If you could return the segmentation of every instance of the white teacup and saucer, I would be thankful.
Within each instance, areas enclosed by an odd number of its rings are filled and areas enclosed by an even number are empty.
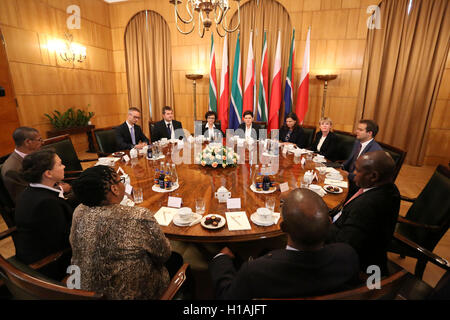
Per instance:
[[[270,226],[274,224],[275,224],[275,220],[276,220],[272,211],[266,208],[258,208],[257,211],[250,216],[251,221],[257,225],[262,226]]]
[[[178,226],[188,226],[190,225],[197,220],[201,219],[202,216],[196,213],[192,212],[192,209],[188,207],[183,207],[179,209],[177,214],[175,215],[173,219],[173,223]]]

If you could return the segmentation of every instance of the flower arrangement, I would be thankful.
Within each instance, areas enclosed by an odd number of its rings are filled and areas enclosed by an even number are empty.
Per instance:
[[[202,152],[198,154],[195,161],[203,166],[210,166],[214,168],[220,166],[224,168],[227,167],[234,167],[238,164],[239,157],[232,148],[222,146],[222,145],[218,146],[208,145]]]

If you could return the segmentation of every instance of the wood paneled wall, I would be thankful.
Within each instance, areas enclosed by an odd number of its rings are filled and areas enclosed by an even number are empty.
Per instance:
[[[196,33],[182,35],[176,29],[172,4],[165,0],[136,0],[107,4],[100,0],[0,0],[0,24],[8,44],[8,54],[19,103],[19,116],[22,124],[34,126],[45,132],[49,127],[42,114],[64,106],[86,106],[89,102],[96,115],[92,121],[99,127],[113,125],[123,121],[128,107],[127,85],[123,37],[128,21],[140,10],[153,10],[161,14],[168,24],[171,32],[175,107],[175,115],[189,131],[193,132],[193,94],[192,81],[185,78],[186,73],[200,72],[206,76],[197,82],[197,117],[201,118],[207,110],[208,102],[210,34],[206,34],[202,40]],[[323,98],[323,83],[316,79],[315,75],[326,71],[336,73],[339,78],[329,82],[327,95],[325,115],[332,118],[336,129],[351,131],[353,127],[367,31],[367,7],[378,2],[373,0],[278,0],[286,9],[296,30],[296,48],[294,86],[298,87],[308,26],[312,26],[311,39],[310,93],[310,107],[305,120],[305,124],[318,124]],[[88,51],[88,61],[74,69],[58,61],[44,46],[50,37],[62,37],[67,16],[64,9],[71,4],[81,5],[82,29],[74,33],[75,40],[86,46]],[[449,67],[448,60],[429,136],[426,164],[448,161],[450,74]],[[220,78],[223,39],[215,36],[217,78]],[[260,55],[261,48],[254,48],[254,55]],[[242,56],[246,59],[245,51]]]

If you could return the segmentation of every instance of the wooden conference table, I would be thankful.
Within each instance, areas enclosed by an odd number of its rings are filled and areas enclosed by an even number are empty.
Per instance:
[[[162,230],[169,239],[191,242],[241,242],[276,237],[283,234],[280,228],[281,217],[276,225],[266,227],[255,225],[250,219],[250,215],[256,212],[257,208],[264,207],[266,197],[271,196],[276,199],[275,212],[280,212],[280,199],[287,196],[288,192],[281,193],[279,188],[272,194],[259,194],[250,190],[251,180],[250,165],[248,161],[248,149],[246,153],[246,163],[235,167],[219,168],[203,167],[198,164],[194,164],[194,147],[188,148],[186,143],[181,155],[185,152],[191,152],[192,165],[182,163],[176,166],[179,179],[179,188],[169,193],[156,192],[152,190],[155,168],[160,166],[161,161],[172,163],[171,151],[175,148],[170,142],[163,150],[165,158],[157,161],[147,160],[145,156],[139,155],[139,159],[133,159],[127,163],[116,161],[116,170],[119,166],[130,176],[131,186],[136,187],[142,187],[144,201],[138,206],[149,208],[154,214],[163,206],[167,206],[168,196],[182,197],[182,207],[189,207],[195,212],[195,200],[202,197],[205,202],[205,214],[219,214],[224,217],[226,211],[245,211],[251,226],[251,230],[239,231],[229,231],[226,225],[219,229],[212,230],[202,227],[200,223],[187,227],[181,227],[174,225],[172,221],[168,226],[161,226]],[[294,157],[293,153],[284,154],[280,151],[279,160],[279,169],[275,179],[279,183],[289,182],[289,190],[295,189],[307,169],[312,170],[316,164],[312,161],[307,161],[303,168],[300,162],[300,157]],[[220,186],[225,186],[231,193],[231,198],[241,198],[241,210],[227,210],[226,203],[219,203],[214,194]],[[343,188],[343,193],[337,194],[326,194],[323,199],[331,210],[342,203],[346,197],[348,189]],[[339,170],[346,181],[347,175],[346,171]],[[324,186],[323,177],[320,181],[315,183]]]

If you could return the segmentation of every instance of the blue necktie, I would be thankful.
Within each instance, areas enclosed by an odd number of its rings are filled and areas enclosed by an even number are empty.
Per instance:
[[[131,140],[133,145],[136,145],[136,142],[134,130],[134,126],[132,126],[130,130],[131,136]]]
[[[170,123],[168,123],[167,126],[168,133],[169,137],[170,140],[171,138],[171,132]]]

